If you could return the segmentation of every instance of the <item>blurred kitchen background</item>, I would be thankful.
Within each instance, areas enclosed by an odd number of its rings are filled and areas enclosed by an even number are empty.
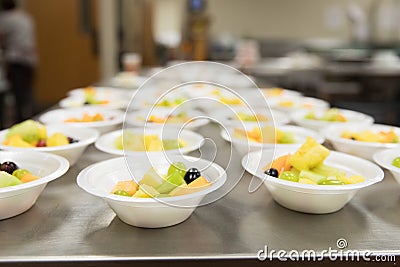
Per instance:
[[[186,60],[212,60],[232,65],[254,78],[259,87],[277,86],[300,91],[309,96],[313,96],[328,100],[333,106],[357,110],[374,116],[378,122],[400,125],[400,0],[231,0],[29,0],[21,1],[22,6],[33,18],[35,24],[39,62],[36,70],[35,91],[36,113],[54,105],[71,89],[107,81],[123,70],[127,53],[140,62],[140,71],[145,72]],[[1,86],[3,112],[2,116],[6,124],[11,122],[13,99],[9,96],[3,74]]]

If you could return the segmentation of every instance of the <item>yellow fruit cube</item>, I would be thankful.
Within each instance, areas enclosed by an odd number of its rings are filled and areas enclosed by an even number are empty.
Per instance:
[[[289,162],[292,166],[299,170],[308,170],[313,168],[322,163],[329,154],[331,152],[326,148],[319,144],[312,138],[308,137],[305,143],[290,157]]]
[[[304,184],[317,184],[317,183],[309,179],[304,178],[300,178],[298,182]]]

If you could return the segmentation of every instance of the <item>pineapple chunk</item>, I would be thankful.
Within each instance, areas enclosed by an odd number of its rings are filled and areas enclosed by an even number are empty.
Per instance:
[[[308,137],[305,143],[290,157],[289,162],[292,166],[299,170],[309,170],[315,167],[323,162],[330,152],[327,148],[319,144],[312,138]]]
[[[299,178],[299,183],[306,184],[314,184],[312,185],[318,184],[312,180],[304,178]]]

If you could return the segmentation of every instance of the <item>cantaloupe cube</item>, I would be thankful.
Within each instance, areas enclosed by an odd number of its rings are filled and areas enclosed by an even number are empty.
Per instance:
[[[36,176],[30,173],[26,173],[21,177],[20,181],[21,179],[21,182],[25,183],[33,181],[38,179],[39,177]]]
[[[138,188],[138,185],[132,180],[127,180],[125,181],[119,181],[116,185],[111,192],[112,193],[113,193],[119,190],[122,190],[126,192],[130,195],[134,195],[136,192]]]
[[[201,176],[189,184],[188,185],[180,186],[171,191],[170,194],[172,196],[177,196],[194,193],[203,190],[210,185],[210,181],[209,183],[205,178]]]

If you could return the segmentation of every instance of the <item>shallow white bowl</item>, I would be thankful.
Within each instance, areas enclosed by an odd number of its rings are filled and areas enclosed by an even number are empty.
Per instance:
[[[364,126],[364,125],[368,126],[373,124],[374,120],[371,116],[358,112],[352,111],[350,110],[338,109],[339,113],[344,116],[348,120],[345,122],[333,122],[317,120],[307,119],[305,117],[310,111],[305,110],[294,112],[291,115],[292,121],[296,123],[297,125],[317,131],[320,131],[332,125],[336,126],[349,125],[356,128],[359,126]],[[315,115],[319,118],[325,111],[315,111]]]
[[[92,106],[104,108],[117,109],[126,109],[129,103],[130,99],[129,97],[125,97],[119,96],[116,95],[111,97],[101,98],[96,96],[96,99],[101,100],[107,100],[110,102],[106,104],[103,104],[85,105],[85,97],[83,96],[76,95],[72,95],[63,99],[59,102],[60,107],[64,108],[68,108],[83,107],[88,106],[92,107]]]
[[[108,87],[92,87],[95,91],[95,96],[101,99],[106,99],[110,98],[113,99],[117,97],[118,98],[128,98],[132,97],[132,91],[130,90],[118,88]],[[77,88],[69,91],[67,94],[69,96],[85,97],[85,92],[86,88]]]
[[[125,129],[111,132],[102,136],[96,141],[95,145],[97,149],[104,152],[115,155],[121,155],[142,156],[167,153],[168,154],[185,154],[198,149],[203,145],[203,140],[205,139],[201,135],[188,130],[179,131],[179,129],[173,128],[125,128]],[[117,138],[126,130],[131,131],[135,133],[148,135],[151,134],[158,134],[161,139],[175,139],[179,138],[187,142],[187,146],[179,149],[175,149],[162,151],[142,151],[120,150],[115,147],[114,143]]]
[[[376,153],[373,156],[374,161],[382,167],[390,171],[395,179],[400,185],[400,168],[397,167],[392,165],[393,160],[398,157],[400,157],[400,146],[399,148],[383,150]]]
[[[226,182],[226,172],[218,165],[208,161],[191,157],[177,155],[166,158],[161,155],[153,157],[151,162],[145,157],[121,157],[97,163],[86,168],[80,172],[77,178],[78,185],[84,190],[93,195],[103,198],[114,211],[121,220],[128,224],[139,227],[152,228],[157,228],[171,226],[183,222],[190,216],[206,195],[220,188]],[[129,179],[133,175],[135,178],[142,177],[145,172],[153,166],[162,173],[166,171],[170,165],[170,161],[175,162],[179,161],[184,163],[188,167],[195,167],[202,171],[202,175],[212,184],[204,190],[195,193],[180,196],[160,198],[138,198],[119,196],[110,193],[118,181]]]
[[[305,142],[307,137],[311,137],[315,139],[318,143],[322,144],[324,142],[324,138],[319,134],[311,130],[295,126],[284,125],[277,128],[284,132],[290,132],[294,134],[295,140],[295,144],[275,144],[261,143],[244,140],[237,138],[233,137],[233,128],[228,128],[229,134],[224,130],[221,131],[221,135],[224,140],[231,142],[237,151],[240,157],[242,157],[250,152],[264,149],[285,148],[298,148]],[[246,130],[252,130],[253,126],[246,124]],[[253,125],[256,126],[256,124]]]
[[[114,77],[109,81],[112,86],[126,88],[138,88],[149,78],[142,76],[138,76],[130,72],[120,72]]]
[[[257,108],[253,109],[248,108],[244,107],[236,107],[231,110],[227,108],[217,110],[212,114],[209,116],[215,119],[223,125],[227,127],[227,126],[244,124],[253,124],[256,122],[242,121],[238,120],[235,114],[238,113],[242,113],[252,115],[257,114],[261,114],[265,116],[268,120],[259,122],[260,125],[284,125],[290,123],[290,116],[282,112],[274,110],[269,110]]]
[[[89,128],[97,130],[100,133],[105,133],[116,129],[123,121],[125,113],[123,111],[110,109],[102,109],[98,107],[78,107],[80,108],[58,109],[49,111],[40,116],[39,119],[42,123],[47,124],[64,124],[70,126],[84,128]],[[85,122],[65,122],[65,120],[72,118],[82,118],[85,112],[92,116],[98,113],[104,117],[105,121]]]
[[[263,173],[263,168],[275,158],[284,155],[295,152],[296,148],[287,149],[265,150],[250,153],[242,159],[242,165],[248,172],[262,180],[270,192],[275,201],[286,208],[306,213],[321,214],[334,212],[339,210],[345,206],[352,198],[358,190],[381,181],[384,176],[383,171],[376,165],[368,161],[346,154],[332,151],[325,161],[325,164],[345,171],[347,175],[361,175],[365,178],[364,182],[355,184],[335,186],[325,185],[314,185],[297,183],[284,180],[269,176]]]
[[[321,132],[326,138],[329,142],[330,141],[335,149],[342,152],[354,155],[370,160],[372,160],[374,153],[390,148],[400,147],[400,143],[387,143],[367,142],[363,142],[342,138],[341,135],[344,130],[356,131],[357,132],[364,130],[379,131],[388,131],[393,128],[398,136],[400,136],[400,128],[392,126],[386,125],[376,124],[368,126],[360,126],[354,127],[350,125],[346,126],[332,126],[327,128]]]
[[[329,108],[329,103],[323,100],[315,98],[307,97],[295,96],[291,96],[289,97],[273,98],[267,99],[269,104],[271,108],[285,112],[296,112],[300,110],[325,110]],[[282,106],[279,104],[283,101],[293,101],[293,106]]]
[[[67,160],[59,156],[45,153],[31,152],[23,151],[25,152],[0,151],[0,162],[9,161],[13,161],[21,168],[29,170],[33,174],[39,177],[37,180],[15,186],[0,188],[0,220],[12,217],[21,214],[32,207],[43,190],[46,186],[48,182],[58,178],[67,172],[69,165]]]
[[[150,117],[151,113],[158,117],[162,117],[166,118],[170,114],[176,115],[183,110],[178,110],[176,111],[172,108],[155,108],[148,111],[144,110],[129,113],[126,117],[125,122],[129,125],[136,127],[171,127],[188,129],[193,130],[206,125],[209,121],[203,113],[199,111],[195,110],[189,110],[185,111],[189,118],[194,118],[193,122],[187,123],[163,123],[145,122],[146,118]]]
[[[68,160],[71,166],[75,164],[79,158],[83,153],[88,146],[96,141],[99,135],[98,131],[91,129],[86,129],[73,127],[69,127],[64,125],[46,125],[47,131],[48,136],[56,132],[60,132],[79,141],[79,142],[61,146],[47,147],[43,147],[25,148],[9,146],[4,145],[3,143],[6,138],[6,136],[8,129],[0,131],[0,149],[4,150],[17,151],[22,151],[27,152],[29,151],[46,152],[64,157]]]

